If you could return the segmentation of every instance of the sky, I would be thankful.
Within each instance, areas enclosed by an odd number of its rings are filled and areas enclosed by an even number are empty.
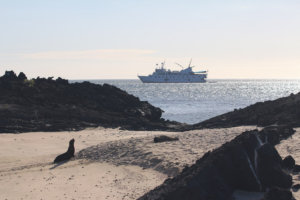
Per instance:
[[[187,66],[192,57],[195,71],[208,70],[208,79],[300,79],[300,0],[239,0],[180,0],[85,0],[0,0],[0,74],[4,74],[5,70],[13,70],[18,73],[22,71],[30,78],[51,76],[72,79],[136,79],[138,75],[147,75],[153,72],[158,62],[166,61],[166,67],[175,70],[181,70],[175,63]]]

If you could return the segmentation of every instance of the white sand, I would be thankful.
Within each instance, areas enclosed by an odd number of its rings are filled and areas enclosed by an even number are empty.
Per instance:
[[[206,152],[218,147],[246,130],[254,129],[256,127],[235,127],[237,128],[200,130],[181,132],[125,131],[117,129],[106,129],[102,128],[88,129],[77,132],[41,132],[17,134],[0,134],[0,199],[110,199],[114,200],[123,199],[135,199],[159,185],[167,178],[167,174],[173,174],[177,171],[168,169],[180,170],[186,165],[192,164]],[[51,163],[57,155],[67,150],[68,141],[75,137],[75,148],[77,153],[85,148],[84,154],[90,160],[76,158],[61,165],[55,165]],[[179,141],[154,144],[153,137],[161,134],[179,137]]]

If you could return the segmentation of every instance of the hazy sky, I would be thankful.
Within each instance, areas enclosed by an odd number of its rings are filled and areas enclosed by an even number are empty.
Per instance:
[[[30,77],[43,76],[59,76],[72,79],[95,79],[136,78],[137,74],[148,74],[154,72],[155,64],[166,60],[167,67],[176,70],[180,69],[174,62],[186,65],[192,57],[196,72],[205,69],[209,70],[208,78],[272,78],[279,79],[300,78],[300,0],[267,1],[261,0],[256,1],[212,0],[183,0],[179,1],[173,0],[109,0],[105,1],[79,0],[25,0],[0,0],[0,74],[9,69],[19,72],[23,71]]]

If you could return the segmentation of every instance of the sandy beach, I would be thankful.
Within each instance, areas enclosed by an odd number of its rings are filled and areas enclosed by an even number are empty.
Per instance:
[[[218,129],[209,129],[180,132],[134,131],[126,131],[118,129],[92,128],[76,132],[36,132],[17,134],[0,134],[0,199],[109,199],[113,200],[124,199],[135,199],[159,185],[169,176],[173,176],[186,166],[192,164],[206,152],[212,150],[229,141],[242,132],[257,128],[253,126]],[[55,157],[67,150],[68,140],[75,138],[75,158],[66,163],[59,165],[52,164]],[[180,137],[178,141],[159,143],[153,143],[154,136],[163,135]]]

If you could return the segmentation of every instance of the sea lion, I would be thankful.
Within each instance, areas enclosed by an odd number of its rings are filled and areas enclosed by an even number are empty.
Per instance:
[[[75,140],[73,139],[72,138],[69,142],[69,146],[67,152],[64,153],[60,155],[55,158],[54,163],[57,163],[68,160],[73,157],[74,157],[75,147],[74,149],[74,144]]]

